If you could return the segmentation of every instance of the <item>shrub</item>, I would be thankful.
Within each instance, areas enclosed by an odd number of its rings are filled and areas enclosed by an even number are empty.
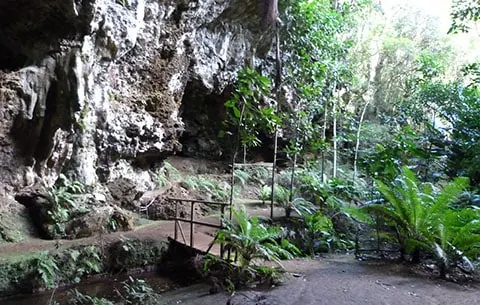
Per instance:
[[[458,209],[451,209],[452,204],[456,202],[459,196],[464,190],[468,183],[467,178],[458,178],[444,186],[442,190],[438,191],[430,183],[420,184],[413,172],[405,166],[402,170],[402,175],[391,184],[387,184],[377,181],[378,188],[385,199],[385,203],[375,203],[364,206],[358,210],[352,209],[346,210],[359,220],[368,220],[370,216],[383,218],[394,230],[395,238],[400,246],[402,253],[410,254],[413,261],[418,261],[422,252],[435,255],[443,275],[449,265],[456,261],[463,253],[473,258],[478,257],[480,248],[480,211],[474,208]]]
[[[293,257],[293,255],[299,253],[299,250],[285,240],[280,243],[277,241],[281,239],[281,229],[276,227],[268,227],[261,223],[258,217],[249,217],[244,209],[233,210],[233,222],[227,222],[227,228],[219,231],[218,235],[217,242],[234,251],[238,254],[241,267],[247,267],[251,265],[253,259],[262,259],[271,260],[279,263],[282,258],[288,259]]]
[[[258,197],[261,201],[262,199],[262,203],[265,204],[265,202],[271,199],[271,187],[267,185],[263,185],[257,192],[258,192]]]
[[[65,225],[75,213],[86,213],[89,211],[79,207],[79,201],[85,193],[85,188],[83,184],[78,181],[70,181],[65,175],[61,174],[57,183],[57,185],[48,190],[48,203],[46,206],[45,214],[46,218],[48,234],[53,237],[65,237],[66,234],[65,229]]]

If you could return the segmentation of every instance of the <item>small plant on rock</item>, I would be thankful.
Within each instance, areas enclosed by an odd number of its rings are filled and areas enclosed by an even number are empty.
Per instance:
[[[157,185],[160,187],[164,187],[169,185],[170,181],[176,180],[180,180],[181,179],[181,175],[179,171],[171,164],[169,162],[165,162],[162,168],[160,168],[156,175]]]
[[[102,298],[94,297],[87,295],[83,294],[76,289],[73,290],[68,293],[70,298],[67,304],[72,305],[114,305],[114,303],[106,299]]]
[[[73,213],[85,213],[89,210],[83,210],[79,208],[78,201],[85,193],[85,188],[83,184],[78,181],[70,181],[65,175],[61,174],[56,186],[53,187],[47,192],[49,200],[45,211],[47,218],[48,228],[49,234],[53,237],[65,237],[65,223],[69,221]]]
[[[188,189],[206,192],[210,196],[212,200],[225,201],[229,198],[230,194],[230,185],[226,183],[222,183],[206,177],[202,176],[197,176],[195,177],[190,177],[183,180],[182,182],[185,186]]]
[[[82,277],[90,274],[97,273],[101,272],[102,268],[102,261],[100,255],[100,249],[95,246],[91,245],[75,249],[69,249],[65,251],[63,255],[58,258],[59,266],[61,267],[61,271],[65,278],[74,283],[79,283]]]
[[[59,271],[59,267],[58,269],[57,263],[54,257],[45,252],[43,253],[37,258],[33,260],[33,267],[37,276],[38,276],[41,282],[45,287],[50,289],[55,287],[57,278]]]
[[[239,183],[241,186],[245,186],[248,182],[250,178],[250,175],[248,171],[241,169],[235,169],[234,171],[234,175],[235,183]]]
[[[146,280],[133,278],[130,275],[129,279],[123,282],[124,295],[121,296],[125,299],[125,304],[129,305],[144,304],[144,305],[151,304],[158,304],[159,300],[157,295],[148,283],[144,282]]]
[[[262,202],[264,205],[266,202],[266,201],[270,200],[271,196],[271,187],[267,185],[263,185],[258,191],[258,198],[263,201]]]

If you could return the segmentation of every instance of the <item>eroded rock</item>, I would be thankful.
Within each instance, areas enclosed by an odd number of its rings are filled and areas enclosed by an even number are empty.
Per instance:
[[[0,195],[11,195],[20,190],[18,197],[35,214],[42,215],[46,199],[40,194],[25,195],[24,188],[39,185],[47,189],[53,186],[62,172],[89,186],[96,188],[100,185],[111,187],[124,178],[131,182],[131,189],[111,190],[113,196],[121,206],[131,206],[137,193],[153,190],[156,186],[156,176],[153,172],[166,156],[182,151],[181,137],[187,123],[190,141],[185,142],[192,154],[222,157],[221,149],[212,140],[216,130],[202,127],[204,125],[214,126],[223,118],[206,115],[194,121],[193,117],[199,108],[203,114],[208,114],[211,100],[215,100],[211,113],[219,113],[239,70],[248,63],[263,67],[272,41],[259,26],[259,2],[254,0],[209,0],[201,1],[133,0],[126,1],[110,0],[8,0],[0,2],[0,177]],[[89,217],[72,224],[72,236],[85,236],[100,228],[105,219],[111,216],[113,203],[107,198],[97,204],[101,209],[90,210]],[[171,209],[159,203],[165,217],[172,215]],[[196,107],[195,103],[206,103],[205,107]],[[197,89],[193,91],[187,88],[189,84]],[[36,219],[40,227],[44,220]],[[191,110],[184,113],[186,104]]]
[[[26,207],[32,221],[35,225],[40,235],[45,238],[50,239],[68,238],[73,239],[87,237],[102,233],[113,231],[126,231],[134,229],[133,218],[133,214],[115,205],[110,205],[96,199],[97,197],[89,194],[69,195],[68,199],[73,201],[67,205],[66,202],[61,202],[65,197],[58,197],[55,199],[42,188],[28,188],[16,195],[16,200]]]
[[[0,48],[8,51],[7,57],[11,60],[15,45],[20,53],[13,67],[0,60],[0,69],[19,67],[18,71],[0,75],[2,115],[8,117],[1,127],[2,141],[10,145],[15,139],[18,152],[4,151],[0,161],[10,156],[12,167],[0,168],[1,172],[12,172],[8,184],[21,189],[33,181],[24,181],[28,171],[31,180],[40,180],[47,186],[53,185],[60,171],[68,170],[87,185],[110,182],[128,174],[141,184],[136,186],[150,190],[154,179],[145,173],[149,165],[158,163],[167,155],[181,150],[180,137],[184,129],[181,106],[187,84],[195,80],[201,87],[202,95],[220,94],[235,81],[236,71],[271,45],[258,27],[258,2],[251,0],[214,1],[180,2],[149,0],[133,0],[122,2],[111,0],[89,0],[68,2],[57,0],[15,1],[15,6],[1,11],[1,15],[11,14],[5,20],[15,19],[14,23],[5,25],[1,34]],[[198,146],[209,154],[222,155],[208,138]],[[13,43],[14,35],[26,36],[41,31],[43,36]],[[35,11],[40,17],[34,25],[26,21]],[[14,138],[7,136],[12,129]],[[195,101],[195,95],[187,98]]]

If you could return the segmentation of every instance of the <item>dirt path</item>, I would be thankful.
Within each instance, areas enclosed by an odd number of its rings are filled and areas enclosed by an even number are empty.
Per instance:
[[[30,237],[23,242],[17,243],[10,243],[0,244],[0,259],[8,259],[12,257],[17,257],[19,254],[24,255],[30,253],[41,251],[46,251],[53,250],[57,248],[61,249],[79,245],[102,244],[109,244],[125,238],[136,239],[166,239],[174,236],[174,221],[155,221],[150,224],[139,227],[132,231],[122,232],[117,232],[99,235],[81,239],[71,240],[62,240],[58,241],[50,240],[43,240],[39,238]],[[202,226],[196,226],[194,234],[195,247],[204,251],[208,248],[213,239],[215,232],[209,228]],[[185,224],[183,225],[186,241],[189,242],[190,235],[189,230]],[[219,252],[219,248],[216,244],[210,251],[215,254]]]
[[[237,294],[231,301],[230,305],[315,305],[319,304],[334,305],[412,305],[416,304],[435,305],[480,305],[480,284],[460,285],[415,274],[405,265],[386,263],[360,262],[355,260],[350,256],[334,256],[329,258],[314,260],[302,259],[284,262],[285,269],[297,276],[290,276],[286,283],[269,291],[244,291]],[[130,232],[120,232],[77,240],[60,242],[60,247],[103,242],[113,242],[122,238],[158,239],[173,235],[173,221],[157,221]],[[164,294],[165,304],[204,305],[216,304],[220,305],[227,304],[228,295],[224,294],[208,295],[209,286],[199,285],[180,289]],[[31,239],[23,243],[0,245],[0,259],[41,250],[50,250],[55,248],[57,242],[37,239]],[[195,247],[205,250],[213,239],[215,230],[197,225],[195,235]],[[189,238],[188,226],[183,227],[188,242]],[[206,221],[214,221],[215,217],[208,217]],[[217,246],[212,252],[219,251]]]
[[[81,239],[71,240],[45,240],[34,237],[28,237],[25,241],[18,243],[6,243],[0,244],[0,259],[6,259],[19,254],[26,254],[41,251],[47,251],[59,248],[61,249],[79,245],[100,244],[107,244],[115,242],[123,238],[140,239],[165,239],[169,237],[174,237],[174,221],[152,221],[151,223],[138,227],[132,231],[103,234]],[[216,233],[216,229],[199,225],[195,225],[194,236],[194,247],[205,252],[212,242]],[[269,217],[270,213],[268,206],[263,206],[252,204],[259,200],[245,200],[240,203],[247,203],[248,211],[250,215]],[[186,244],[190,244],[190,228],[188,223],[181,223],[183,235],[178,231],[178,240]],[[219,215],[200,217],[198,220],[205,222],[219,224]],[[214,245],[209,252],[216,254],[220,254],[220,246]],[[276,207],[274,211],[275,216],[283,215],[283,209]],[[185,242],[182,238],[185,237]]]
[[[247,291],[239,292],[231,301],[230,305],[318,305],[322,304],[329,305],[432,305],[475,305],[480,304],[480,284],[461,285],[413,274],[407,266],[387,263],[369,263],[355,261],[350,255],[325,259],[313,260],[296,260],[285,263],[286,269],[295,273],[299,277],[293,277],[283,285],[266,292]],[[208,295],[208,287],[196,286],[178,290],[164,295],[167,304],[202,305],[219,304],[227,304],[228,296],[224,294]]]

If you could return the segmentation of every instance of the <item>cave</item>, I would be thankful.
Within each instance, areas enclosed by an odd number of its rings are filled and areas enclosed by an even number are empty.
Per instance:
[[[73,40],[90,32],[89,25],[92,18],[91,0],[76,1],[78,15],[76,13],[72,1],[56,0],[1,0],[0,5],[0,70],[14,71],[34,63],[44,58],[46,54],[53,52],[60,52],[62,40]]]
[[[195,157],[206,158],[214,160],[231,160],[232,154],[237,141],[235,131],[231,129],[230,134],[225,132],[225,124],[224,122],[227,118],[227,114],[224,104],[231,96],[233,90],[233,86],[229,86],[219,94],[213,93],[207,89],[198,81],[192,81],[187,84],[180,111],[182,119],[185,124],[185,130],[180,140],[183,148],[181,155],[188,157]],[[260,133],[259,138],[262,144],[261,146],[248,149],[246,159],[250,162],[273,162],[274,148],[274,140],[272,135]],[[280,138],[278,142],[279,148],[279,155],[284,159],[281,148],[287,144]],[[237,158],[237,162],[242,162],[243,158],[243,150],[239,146]]]
[[[185,130],[180,140],[182,147],[181,155],[188,157],[200,157],[215,160],[224,160],[229,158],[233,145],[232,138],[228,136],[219,137],[220,130],[223,130],[223,123],[227,116],[224,106],[225,101],[231,96],[232,87],[227,88],[220,93],[211,93],[200,81],[194,80],[188,83],[185,90],[180,109],[180,114],[185,125]]]

